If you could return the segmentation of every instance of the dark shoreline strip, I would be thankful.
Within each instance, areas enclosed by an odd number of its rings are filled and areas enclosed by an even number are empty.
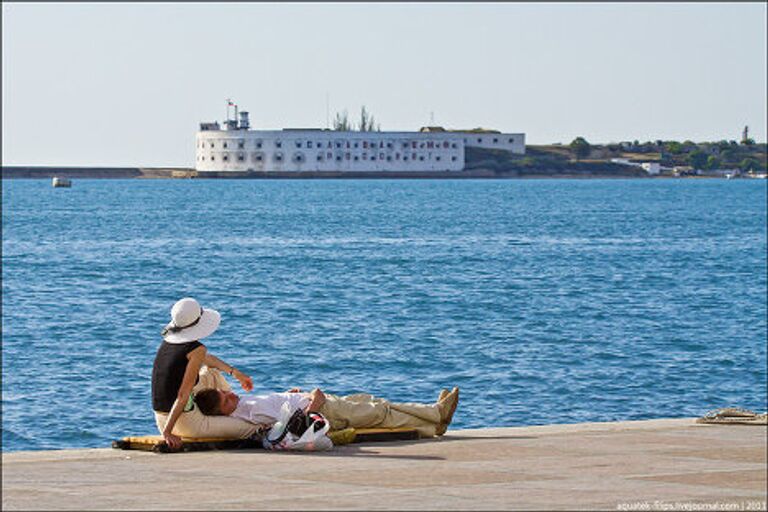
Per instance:
[[[5,179],[50,179],[54,177],[86,179],[262,179],[510,179],[573,178],[577,179],[600,178],[644,178],[643,174],[597,173],[562,170],[541,173],[521,174],[514,172],[485,169],[475,169],[460,171],[312,171],[303,172],[299,171],[283,172],[276,171],[248,172],[228,171],[197,173],[193,168],[153,168],[131,167],[65,167],[43,166],[3,166],[0,178]]]

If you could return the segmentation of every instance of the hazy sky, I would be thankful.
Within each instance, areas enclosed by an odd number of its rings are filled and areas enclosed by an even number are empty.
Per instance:
[[[385,130],[415,130],[431,122],[451,128],[485,127],[526,134],[528,144],[567,143],[579,135],[594,143],[640,139],[712,140],[738,139],[745,124],[758,141],[766,141],[766,3],[591,4],[461,3],[153,4],[18,4],[2,3],[2,145],[4,165],[193,166],[194,135],[200,121],[222,120],[229,96],[251,114],[253,128],[326,127],[326,94],[330,97],[330,113],[347,108],[355,117],[364,103]]]

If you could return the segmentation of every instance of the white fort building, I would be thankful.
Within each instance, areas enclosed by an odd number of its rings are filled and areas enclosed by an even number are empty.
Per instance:
[[[465,165],[465,148],[472,147],[504,150],[517,154],[525,154],[524,133],[502,133],[490,130],[448,130],[438,127],[426,127],[417,132],[345,131],[315,129],[251,130],[247,112],[241,112],[232,120],[228,119],[222,128],[218,122],[200,124],[196,137],[195,169],[199,172],[305,172],[330,171],[338,172],[393,171],[462,171]]]

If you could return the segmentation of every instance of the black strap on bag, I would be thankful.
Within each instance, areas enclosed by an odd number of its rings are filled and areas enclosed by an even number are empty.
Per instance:
[[[275,440],[267,438],[267,439],[271,444],[276,445],[282,441],[289,432],[300,437],[307,429],[306,416],[303,410],[300,408],[294,412],[286,423],[281,434]]]
[[[271,444],[276,445],[280,443],[289,432],[300,438],[312,425],[314,431],[318,431],[325,426],[325,419],[321,414],[313,412],[307,414],[300,408],[294,412],[286,423],[281,434],[274,440],[267,438]]]

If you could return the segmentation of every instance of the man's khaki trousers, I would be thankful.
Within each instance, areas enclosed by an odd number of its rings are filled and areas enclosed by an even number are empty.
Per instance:
[[[433,437],[441,419],[440,412],[436,404],[406,403],[395,403],[367,394],[360,393],[346,396],[338,396],[326,393],[326,401],[320,411],[329,421],[331,425],[331,430],[339,430],[350,427],[357,428],[415,428],[422,437]]]

